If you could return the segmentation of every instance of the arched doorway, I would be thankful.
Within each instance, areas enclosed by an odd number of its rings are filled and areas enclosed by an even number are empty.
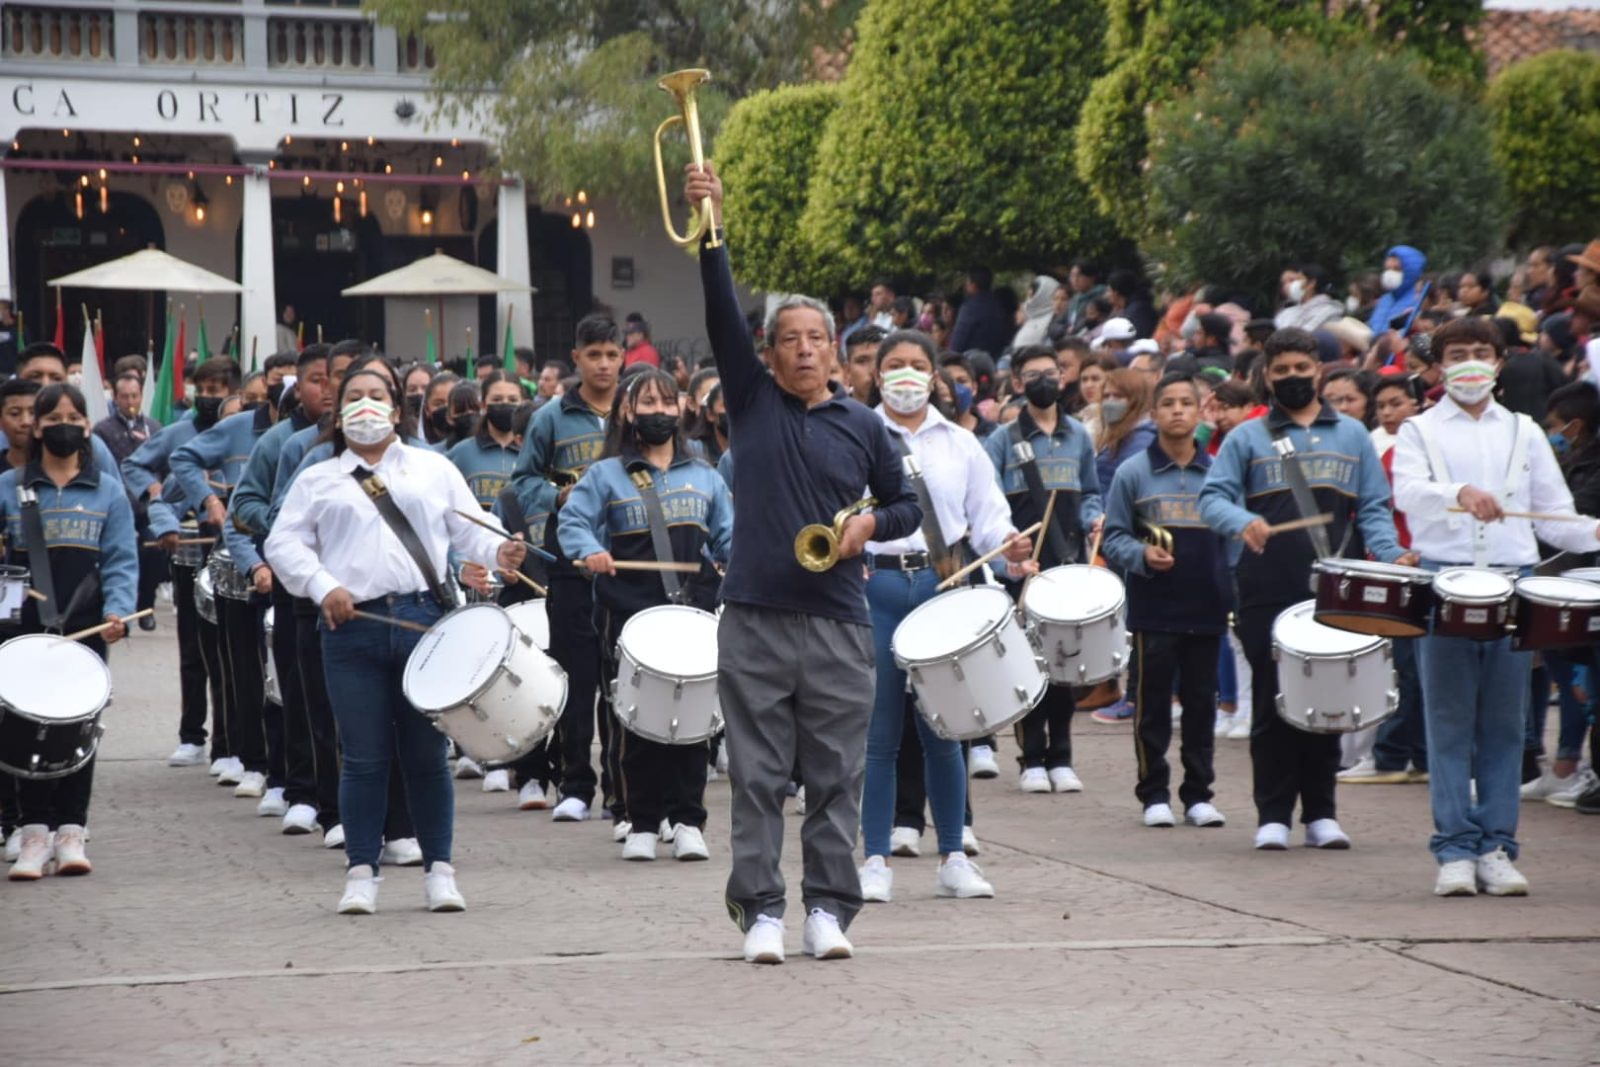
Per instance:
[[[349,218],[342,224],[333,223],[331,202],[317,197],[275,197],[272,203],[275,292],[279,314],[285,304],[294,306],[298,320],[305,324],[305,342],[314,342],[320,325],[324,341],[332,342],[347,338],[381,340],[384,335],[383,300],[344,298],[342,290],[392,268],[385,255],[386,242],[376,218]]]
[[[572,228],[569,217],[531,210],[528,215],[528,237],[530,252],[530,284],[537,290],[532,297],[535,360],[540,367],[548,358],[566,358],[570,355],[576,322],[588,313],[593,303],[592,246],[587,232]],[[479,239],[479,263],[493,270],[498,262],[498,227],[492,224],[485,228]],[[497,324],[494,297],[480,299],[480,321],[498,343],[503,324]]]

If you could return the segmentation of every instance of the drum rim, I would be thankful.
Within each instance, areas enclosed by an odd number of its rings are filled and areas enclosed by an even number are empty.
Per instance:
[[[482,696],[490,689],[502,672],[508,668],[517,642],[513,636],[508,642],[498,667],[473,691],[447,705],[437,708],[427,708],[416,702],[406,690],[406,681],[410,676],[411,657],[421,645],[421,638],[407,658],[406,668],[402,674],[402,695],[419,712],[432,718],[468,705]],[[429,633],[455,615],[467,611],[492,608],[505,615],[505,609],[489,601],[480,603],[461,605],[444,614],[429,627]],[[511,633],[520,634],[520,630],[507,618],[508,629]],[[536,649],[532,649],[549,658],[548,654]]]
[[[1316,620],[1316,600],[1306,600],[1284,609],[1274,620],[1269,635],[1274,651],[1280,649],[1306,661],[1328,660],[1332,661],[1343,660],[1349,657],[1364,655],[1377,650],[1382,644],[1389,644],[1392,659],[1392,638],[1329,626]],[[1299,610],[1308,608],[1306,615],[1308,621],[1340,633],[1369,638],[1371,643],[1344,653],[1320,653],[1304,652],[1293,646],[1284,644],[1278,637],[1278,626],[1283,617]]]
[[[1021,625],[1016,618],[1015,605],[1011,604],[1008,610],[1003,612],[967,644],[959,649],[930,658],[912,659],[902,656],[891,634],[891,652],[901,669],[936,664],[958,658],[988,643],[989,639],[1005,628],[1008,618],[1016,625]],[[1009,593],[995,586],[970,586],[948,592],[967,592],[984,590],[986,596],[996,592],[1010,601]],[[896,627],[896,632],[920,611],[946,594],[939,594],[920,604],[904,617]]]
[[[1063,564],[1040,572],[1025,583],[1025,591],[1022,601],[1022,613],[1027,619],[1055,624],[1084,626],[1099,622],[1116,615],[1127,606],[1127,585],[1110,569],[1089,564]],[[1026,591],[1034,581],[1050,574],[1066,570],[1104,573],[1117,581],[1123,591],[1117,602],[1100,613],[1081,619],[1066,619],[1043,615],[1033,609],[1033,600],[1026,595]]]
[[[1351,574],[1391,578],[1415,584],[1429,585],[1436,575],[1426,569],[1378,561],[1347,559],[1339,557],[1325,557],[1313,561],[1313,569],[1315,573],[1334,575]]]
[[[714,636],[720,628],[720,621],[715,614],[690,605],[678,604],[654,605],[633,614],[618,634],[616,648],[618,652],[624,654],[640,669],[656,677],[698,681],[718,678],[720,673],[720,655],[718,669],[705,674],[689,675],[668,675],[641,662],[637,656],[627,652],[622,644],[622,639],[629,627],[638,619],[649,614],[667,611],[687,610],[712,619]]]
[[[16,580],[31,580],[31,568],[13,565],[0,564],[0,582]]]
[[[99,667],[100,675],[104,682],[104,692],[100,703],[93,711],[70,717],[40,719],[28,713],[0,695],[0,708],[8,709],[31,722],[42,724],[51,723],[71,724],[92,721],[102,714],[106,707],[111,704],[113,695],[113,681],[109,667],[99,656],[85,648],[90,659]],[[49,640],[60,641],[65,639],[58,635],[42,633],[19,634],[0,643],[1,648],[14,643],[35,640]]]
[[[1517,579],[1514,588],[1516,597],[1521,600],[1548,607],[1567,609],[1579,609],[1600,610],[1600,598],[1583,600],[1554,600],[1547,594],[1527,591],[1523,587],[1524,583],[1531,581],[1548,581],[1555,580],[1573,582],[1585,587],[1596,584],[1583,579],[1571,579],[1564,576],[1539,576],[1535,575]]]
[[[1451,567],[1439,571],[1434,577],[1434,591],[1436,598],[1455,604],[1474,606],[1494,606],[1506,603],[1516,594],[1516,579],[1498,570],[1478,567]],[[1506,580],[1510,589],[1507,593],[1490,596],[1454,594],[1439,587],[1438,580],[1449,575],[1464,572],[1492,574]]]

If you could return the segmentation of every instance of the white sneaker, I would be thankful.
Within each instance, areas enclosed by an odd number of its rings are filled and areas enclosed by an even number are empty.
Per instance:
[[[547,810],[550,805],[544,788],[538,781],[530,781],[523,784],[519,790],[518,805],[520,810]]]
[[[589,805],[577,797],[568,797],[560,802],[555,808],[552,814],[552,821],[564,822],[586,821],[589,816]]]
[[[657,834],[650,832],[630,833],[626,835],[621,854],[622,859],[630,861],[654,861],[656,857]]]
[[[1267,823],[1259,826],[1254,839],[1254,848],[1258,850],[1279,851],[1287,849],[1290,835],[1290,829],[1288,825],[1280,823]]]
[[[720,779],[721,775],[718,771],[715,766],[708,763],[706,771],[706,779],[707,783],[712,783],[716,782]]]
[[[466,903],[455,882],[455,870],[451,864],[436,860],[424,875],[425,900],[427,909],[431,912],[460,912],[465,910]]]
[[[303,804],[296,804],[289,807],[282,820],[281,829],[285,835],[307,835],[317,828],[317,810],[309,805]]]
[[[455,778],[460,779],[484,778],[484,770],[475,760],[463,754],[458,756],[453,773]]]
[[[1543,800],[1553,794],[1561,792],[1571,787],[1578,779],[1578,772],[1562,777],[1556,776],[1547,766],[1538,778],[1522,784],[1520,788],[1520,799],[1527,801]]]
[[[287,813],[289,806],[284,796],[285,790],[279,787],[273,787],[266,790],[256,809],[256,814],[261,817],[267,817],[280,818]]]
[[[858,870],[858,876],[861,894],[864,902],[889,903],[892,898],[893,871],[881,856],[870,856]]]
[[[1572,777],[1576,780],[1565,788],[1551,793],[1543,799],[1551,805],[1567,809],[1575,808],[1577,799],[1600,783],[1592,769],[1583,768]]]
[[[1529,889],[1529,882],[1515,867],[1503,847],[1479,856],[1476,865],[1477,880],[1485,893],[1492,896],[1527,896]]]
[[[1225,712],[1218,710],[1214,727],[1214,738],[1226,738],[1230,732],[1237,716],[1237,712]]]
[[[1170,828],[1176,825],[1175,817],[1170,805],[1165,803],[1154,803],[1145,807],[1143,814],[1143,823],[1145,827],[1160,828]]]
[[[806,920],[803,933],[803,951],[819,960],[847,959],[853,957],[853,947],[844,934],[836,917],[821,908],[813,908]]]
[[[13,863],[20,857],[21,847],[22,829],[19,827],[14,829],[5,841],[4,852],[4,859],[6,863]]]
[[[709,852],[701,829],[677,823],[672,840],[674,859],[684,862],[703,861],[709,859]]]
[[[1049,770],[1048,777],[1052,790],[1058,793],[1081,792],[1084,787],[1082,782],[1071,767],[1057,767]]]
[[[213,778],[218,777],[226,768],[228,764],[228,758],[222,757],[212,761],[208,769],[208,775]]]
[[[974,745],[969,749],[968,766],[970,776],[981,779],[993,779],[999,776],[999,768],[993,748],[987,745]]]
[[[891,834],[890,845],[890,853],[894,856],[911,858],[920,857],[920,846],[921,832],[912,827],[894,827]]]
[[[722,744],[718,746],[715,764],[715,767],[719,774],[727,775],[729,767],[728,754],[728,749],[725,739]]]
[[[1434,889],[1435,896],[1473,896],[1477,895],[1476,876],[1477,862],[1471,858],[1446,862],[1440,865]]]
[[[323,846],[328,849],[342,849],[345,844],[345,834],[342,824],[337,824],[331,828],[327,829],[324,834]]]
[[[205,763],[205,755],[203,746],[190,743],[180,743],[168,758],[166,763],[171,767],[185,767],[201,765]]]
[[[372,867],[367,865],[360,865],[349,869],[344,892],[337,909],[339,914],[356,915],[360,914],[369,915],[375,913],[379,881]]]
[[[1252,720],[1251,712],[1245,711],[1240,711],[1236,715],[1227,735],[1227,739],[1240,740],[1248,740],[1251,734]]]
[[[1337,772],[1336,778],[1338,782],[1364,784],[1404,784],[1411,780],[1406,771],[1384,771],[1377,768],[1374,757],[1368,756],[1362,758],[1350,767]]]
[[[15,881],[37,880],[47,874],[53,855],[52,836],[47,826],[40,824],[32,824],[22,827],[18,859],[12,864],[8,874],[9,879]]]
[[[962,831],[962,850],[968,857],[977,857],[980,853],[980,846],[972,827],[964,827]]]
[[[983,878],[981,870],[962,853],[947,858],[939,865],[936,887],[936,896],[946,898],[970,899],[977,898],[991,898],[995,895],[992,885]]]
[[[782,920],[760,913],[745,934],[743,955],[746,962],[766,964],[780,964],[784,962],[784,926]]]
[[[233,794],[237,798],[262,798],[266,792],[266,775],[259,772],[251,772],[245,771],[239,778]]]
[[[510,773],[508,769],[494,769],[484,774],[482,784],[482,791],[486,793],[505,792],[510,792]]]
[[[664,843],[670,843],[673,841],[677,828],[664,817],[658,825],[658,836],[660,841]]]
[[[91,873],[92,868],[85,851],[86,836],[83,826],[64,824],[56,832],[54,844],[57,876],[85,875]]]
[[[423,853],[416,838],[408,837],[385,841],[380,857],[380,865],[384,864],[401,867],[411,867],[423,865]]]
[[[1214,806],[1208,802],[1200,802],[1189,806],[1185,814],[1185,822],[1193,826],[1209,828],[1223,827],[1226,822],[1225,816]]]
[[[793,811],[795,816],[803,816],[807,813],[805,788],[803,785],[798,787],[794,797],[794,807]]]
[[[612,835],[614,843],[621,843],[632,833],[632,823],[627,820],[623,820],[612,824]]]
[[[1340,826],[1336,819],[1317,819],[1307,825],[1305,847],[1335,850],[1344,850],[1350,847],[1350,839]]]
[[[1044,768],[1027,768],[1020,773],[1019,786],[1023,793],[1051,793],[1051,781]]]
[[[239,785],[246,773],[241,760],[236,757],[227,757],[223,762],[223,766],[217,777],[217,782],[219,786]]]

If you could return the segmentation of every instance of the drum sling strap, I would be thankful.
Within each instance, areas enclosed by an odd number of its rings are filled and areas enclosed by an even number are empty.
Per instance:
[[[1511,507],[1523,477],[1529,470],[1528,452],[1532,436],[1537,430],[1529,416],[1516,414],[1513,440],[1507,471],[1501,491],[1497,495],[1504,507]],[[1436,437],[1429,429],[1426,422],[1420,418],[1413,420],[1422,439],[1433,481],[1449,485],[1449,469]],[[1490,566],[1487,539],[1488,528],[1486,523],[1473,522],[1473,565],[1480,568]],[[1471,517],[1448,514],[1447,526],[1454,531],[1461,522]]]
[[[515,489],[510,485],[502,490],[497,499],[503,524],[508,532],[515,535],[520,534],[531,546],[530,528]],[[532,566],[537,557],[531,550],[526,555],[519,571],[530,578],[539,578],[539,574],[532,570]]]
[[[441,609],[447,612],[454,608],[454,599],[440,580],[425,549],[410,522],[392,498],[380,477],[369,469],[359,466],[350,474],[373,502],[379,513],[418,568],[431,594]]]
[[[1030,443],[1024,439],[1020,419],[1012,422],[1008,430],[1011,450],[1021,472],[1030,498],[1041,521],[1048,507],[1048,494],[1039,470],[1035,453]],[[1049,528],[1043,532],[1048,546],[1058,565],[1068,564],[1078,557],[1061,528],[1061,521],[1068,522],[1073,531],[1073,542],[1081,541],[1078,535],[1076,509],[1069,508],[1063,509],[1058,506]],[[1069,513],[1063,521],[1063,512]]]
[[[641,461],[631,464],[630,477],[639,493],[648,522],[653,551],[658,562],[667,563],[675,559],[661,502],[655,486],[654,472],[649,464]],[[668,570],[659,571],[666,598],[672,603],[682,603],[683,595],[679,574]]]
[[[932,498],[918,461],[913,452],[907,438],[892,432],[890,436],[902,454],[905,474],[911,483],[923,516],[921,527],[930,560],[937,575],[941,578],[948,577],[958,566],[957,558],[945,541]]]
[[[28,551],[32,585],[44,596],[37,609],[41,624],[47,629],[58,629],[62,619],[54,587],[54,582],[37,497],[32,489],[19,486],[17,490],[23,537]]]
[[[1288,436],[1288,427],[1281,427],[1272,431],[1273,447],[1280,458],[1285,480],[1290,488],[1291,495],[1302,518],[1310,519],[1320,514],[1320,509],[1311,491],[1292,441]],[[1330,558],[1334,555],[1324,526],[1316,525],[1306,529],[1318,558]]]

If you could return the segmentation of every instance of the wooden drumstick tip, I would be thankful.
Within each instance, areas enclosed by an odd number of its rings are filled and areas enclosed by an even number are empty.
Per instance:
[[[70,634],[63,635],[62,640],[74,641],[101,634],[113,628],[117,623],[108,621]],[[147,608],[120,618],[119,622],[123,625],[143,617],[153,615],[155,609]]]
[[[954,573],[936,587],[938,591],[943,591],[957,584],[962,579],[1005,552],[1010,545],[1012,538]],[[1039,522],[1018,533],[1016,537],[1029,537],[1040,531],[1043,522]]]

